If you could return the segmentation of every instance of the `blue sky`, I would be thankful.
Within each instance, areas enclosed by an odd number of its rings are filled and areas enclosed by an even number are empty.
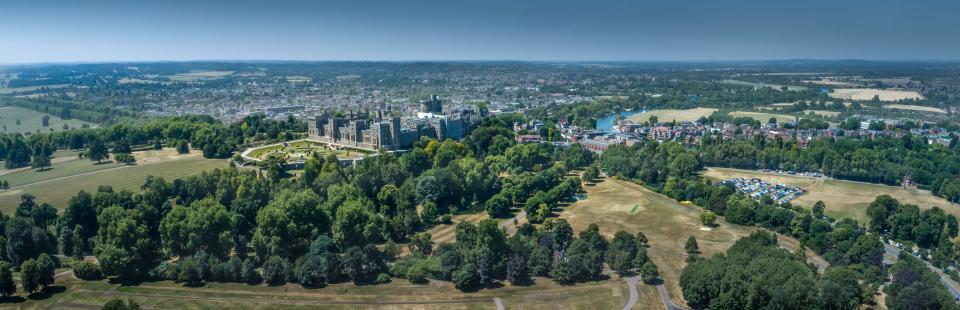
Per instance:
[[[310,1],[260,0],[206,1],[202,0],[128,1],[92,0],[88,1],[0,0],[0,63],[186,60],[636,60],[659,61],[791,59],[960,59],[960,1],[913,0],[767,1],[742,0],[708,1],[677,0],[509,1],[400,1]]]

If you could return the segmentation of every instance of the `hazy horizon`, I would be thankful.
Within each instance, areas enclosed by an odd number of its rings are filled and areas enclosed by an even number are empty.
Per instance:
[[[832,2],[823,0],[785,3],[751,0],[722,2],[700,1],[673,1],[668,3],[641,1],[611,1],[593,4],[575,1],[526,2],[514,3],[507,1],[468,2],[427,0],[406,2],[377,0],[344,2],[278,1],[267,3],[256,1],[168,1],[160,3],[101,0],[80,2],[47,0],[29,1],[14,0],[0,6],[0,64],[198,61],[518,61],[543,62],[718,62],[805,60],[952,61],[960,60],[960,21],[953,14],[960,11],[960,2],[928,0],[907,3],[893,0]]]

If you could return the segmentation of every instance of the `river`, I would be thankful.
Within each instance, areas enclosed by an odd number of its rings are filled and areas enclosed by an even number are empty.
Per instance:
[[[602,131],[611,132],[613,128],[616,123],[617,115],[618,113],[613,113],[609,115],[599,119],[597,119],[596,128],[597,131]],[[631,111],[621,111],[619,114],[626,118],[633,115],[645,112],[645,110],[633,110]]]

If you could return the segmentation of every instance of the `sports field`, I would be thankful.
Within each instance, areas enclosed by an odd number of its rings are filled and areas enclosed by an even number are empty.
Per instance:
[[[774,183],[783,183],[787,185],[800,187],[809,191],[792,202],[796,206],[812,207],[817,201],[823,201],[826,205],[825,213],[834,217],[851,217],[863,223],[867,222],[866,208],[877,196],[885,194],[893,197],[904,203],[915,204],[924,209],[939,207],[949,213],[960,217],[960,205],[951,203],[942,198],[932,195],[929,191],[906,189],[899,187],[831,179],[769,173],[759,171],[723,168],[707,168],[703,175],[714,180],[723,180],[736,177],[757,178]]]
[[[11,189],[0,191],[0,211],[9,214],[15,209],[23,193],[29,193],[37,197],[38,202],[47,202],[60,209],[64,208],[71,197],[81,190],[94,192],[99,185],[111,185],[116,190],[138,190],[148,175],[161,176],[169,180],[195,174],[215,168],[227,168],[228,162],[224,160],[206,159],[197,152],[186,155],[177,155],[171,148],[163,151],[155,151],[135,152],[139,164],[132,166],[127,166],[113,163],[94,165],[88,160],[84,159],[69,160],[60,162],[55,157],[52,169],[38,172],[31,169],[22,169],[12,173],[0,175],[0,179],[7,180],[11,183]]]
[[[695,236],[698,242],[703,255],[708,256],[724,251],[740,238],[760,228],[728,224],[722,217],[718,219],[718,226],[711,228],[703,227],[699,221],[699,216],[702,211],[699,207],[683,204],[631,182],[607,178],[593,186],[586,186],[587,198],[565,208],[559,215],[569,221],[575,231],[585,230],[590,223],[597,223],[602,233],[610,239],[619,229],[633,234],[642,231],[650,241],[649,254],[656,264],[673,301],[679,304],[683,303],[682,293],[679,286],[679,276],[685,264],[684,244],[689,236]],[[791,250],[796,249],[796,241],[780,235],[781,245]],[[812,252],[808,252],[808,257],[812,256]]]
[[[65,120],[57,116],[52,115],[29,109],[11,106],[2,106],[0,109],[0,133],[34,133],[38,131],[43,132],[60,131],[64,130],[62,125],[67,124],[69,128],[80,128],[85,124],[95,128],[94,124],[75,119]],[[42,126],[42,119],[44,115],[49,115],[49,126]]]
[[[696,109],[677,110],[669,109],[653,110],[633,115],[629,117],[630,121],[639,123],[647,121],[651,116],[656,116],[659,122],[670,122],[674,120],[681,122],[690,122],[698,120],[701,117],[706,117],[718,110],[713,108],[694,108]]]
[[[879,100],[884,101],[895,101],[905,99],[923,99],[924,97],[919,93],[915,91],[892,90],[867,88],[848,88],[846,89],[834,89],[834,91],[829,94],[830,97],[851,100],[871,100],[875,97],[879,97]]]
[[[791,122],[795,120],[793,116],[781,114],[777,114],[757,112],[735,111],[728,114],[734,117],[749,117],[762,123],[767,123],[770,118],[776,118],[778,123],[782,123]]]

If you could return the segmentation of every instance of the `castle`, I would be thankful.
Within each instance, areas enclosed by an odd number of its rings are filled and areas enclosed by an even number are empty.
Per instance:
[[[335,113],[328,110],[307,118],[309,139],[312,140],[356,148],[375,150],[383,149],[389,151],[408,149],[422,137],[435,138],[440,140],[451,139],[463,139],[479,122],[481,115],[476,109],[450,108],[445,114],[442,109],[442,101],[435,96],[430,99],[421,103],[421,111],[414,116],[404,117],[393,115],[384,115],[383,111],[378,111],[374,114],[369,111],[348,111],[344,113]]]

